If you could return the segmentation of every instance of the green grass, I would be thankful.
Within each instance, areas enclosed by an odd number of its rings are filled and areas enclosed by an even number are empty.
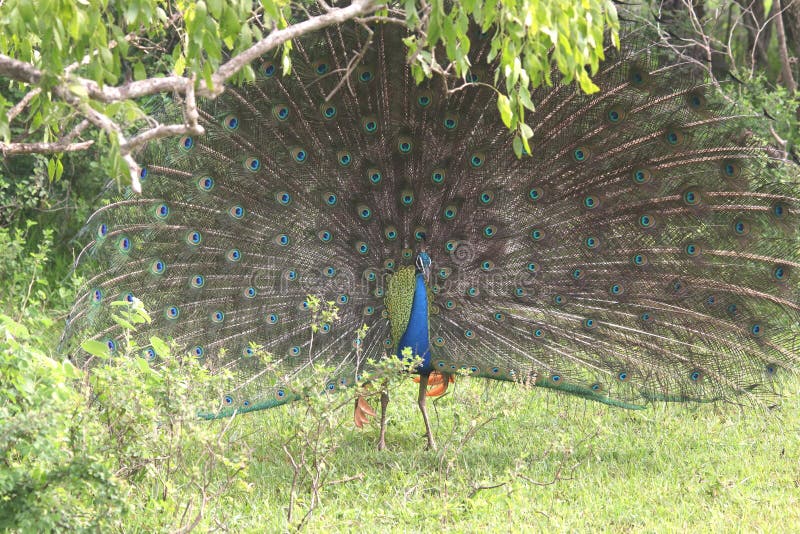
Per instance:
[[[718,405],[656,405],[645,411],[629,412],[536,389],[507,385],[485,387],[482,381],[460,379],[450,394],[430,405],[439,451],[424,451],[423,425],[415,402],[416,385],[409,381],[392,395],[386,452],[376,452],[377,423],[358,431],[352,424],[350,405],[336,413],[337,428],[322,447],[332,451],[325,465],[326,483],[320,488],[320,500],[303,527],[308,531],[420,532],[519,531],[786,531],[800,526],[800,392],[797,385],[790,386],[780,409],[769,412]],[[208,530],[222,523],[235,532],[275,532],[294,528],[307,510],[311,497],[308,485],[298,487],[292,525],[286,519],[293,472],[282,445],[305,420],[302,403],[237,417],[226,432],[230,447],[252,447],[252,460],[248,476],[249,488],[230,491],[209,510],[200,527]],[[229,420],[210,422],[221,429]]]

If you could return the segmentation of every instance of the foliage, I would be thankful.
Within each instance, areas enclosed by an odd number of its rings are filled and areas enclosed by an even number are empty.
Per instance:
[[[774,2],[770,0],[752,2],[707,0],[703,1],[674,0],[667,2],[652,2],[633,9],[639,16],[637,25],[657,27],[663,38],[662,44],[676,52],[708,74],[710,78],[745,111],[758,116],[767,115],[768,120],[752,121],[751,125],[763,144],[777,147],[775,154],[800,163],[800,153],[797,148],[800,140],[800,96],[793,89],[800,76],[800,25],[800,2]],[[786,31],[780,31],[776,22],[781,18]],[[784,56],[781,51],[784,46],[789,56]]]
[[[214,377],[197,359],[172,354],[169,345],[153,337],[152,342],[158,353],[158,362],[151,362],[142,357],[138,347],[131,345],[119,357],[109,358],[105,349],[95,352],[95,357],[109,361],[92,369],[84,394],[90,400],[89,413],[99,427],[104,456],[113,459],[115,474],[126,481],[129,510],[124,516],[125,524],[147,531],[184,528],[190,528],[208,514],[214,514],[227,491],[247,492],[246,477],[250,448],[234,441],[227,432],[227,425],[210,426],[197,417],[197,408],[208,398],[221,398],[221,386],[226,378],[223,372]],[[121,314],[123,322],[130,320],[131,314]]]
[[[0,286],[0,313],[5,313],[29,329],[42,331],[36,336],[30,337],[35,349],[44,354],[50,354],[57,345],[62,325],[52,319],[63,312],[71,303],[74,296],[74,285],[71,283],[63,284],[64,272],[51,272],[58,255],[54,254],[54,229],[49,227],[39,228],[38,222],[27,219],[25,230],[0,228],[0,279],[4,281]]]
[[[128,353],[95,367],[90,378],[67,361],[59,362],[32,348],[32,335],[24,326],[0,314],[0,393],[0,502],[0,528],[27,531],[100,530],[134,527],[148,531],[186,527],[211,514],[234,485],[238,494],[247,491],[245,480],[249,448],[231,441],[226,425],[211,426],[197,418],[196,406],[219,381],[196,361],[169,356],[168,347],[160,346],[163,356],[159,366],[153,366],[138,356]]]
[[[775,144],[776,139],[770,129],[774,130],[778,137],[787,142],[785,148],[790,151],[794,150],[795,157],[800,158],[800,115],[795,108],[800,106],[800,101],[792,97],[784,87],[775,85],[769,81],[765,75],[759,74],[749,80],[744,85],[736,84],[726,84],[726,93],[732,95],[742,111],[751,113],[759,119],[751,121],[752,127],[759,137],[762,144]]]
[[[159,361],[151,365],[140,356],[137,346],[121,347],[117,358],[102,358],[90,374],[54,356],[62,325],[54,319],[74,297],[71,286],[53,288],[43,276],[53,254],[50,228],[36,250],[27,252],[24,233],[0,228],[0,277],[3,281],[0,302],[0,529],[22,532],[108,530],[131,526],[144,530],[188,527],[210,513],[230,487],[240,485],[245,477],[249,448],[232,442],[224,424],[214,428],[197,418],[196,408],[201,400],[217,393],[224,375],[211,377],[208,370],[193,359],[171,356],[169,347],[158,339],[151,340],[159,351]],[[120,321],[134,324],[143,319],[121,309]]]
[[[112,460],[104,455],[93,434],[95,426],[92,417],[84,408],[85,399],[75,386],[81,374],[71,363],[51,357],[60,335],[61,325],[53,318],[73,297],[69,287],[53,288],[44,276],[52,254],[52,229],[45,229],[38,247],[31,251],[26,249],[25,232],[0,229],[0,329],[0,530],[14,527],[26,531],[35,531],[96,528],[109,525],[124,508],[124,501],[111,467]],[[29,230],[35,225],[28,221]]]
[[[594,0],[579,2],[571,0],[482,2],[474,0],[464,0],[454,3],[443,0],[432,0],[430,4],[405,1],[406,24],[414,33],[406,39],[414,76],[418,82],[435,74],[446,75],[451,66],[456,77],[472,82],[472,75],[483,82],[468,57],[470,48],[479,44],[471,42],[468,33],[471,19],[491,42],[491,49],[486,61],[498,63],[495,79],[485,81],[498,87],[498,108],[505,126],[517,131],[513,146],[517,156],[531,152],[528,140],[534,133],[524,121],[525,110],[533,111],[535,107],[530,95],[534,89],[544,84],[551,85],[551,65],[555,65],[566,83],[576,80],[585,93],[594,93],[599,89],[589,78],[598,71],[600,61],[604,60],[604,31],[610,27],[613,45],[619,47],[617,11],[611,0]],[[437,44],[443,48],[447,63],[442,64],[436,54]]]
[[[123,95],[97,97],[105,86],[121,87],[133,81],[157,81],[171,75],[193,77],[198,85],[201,81],[212,95],[216,93],[213,76],[224,62],[236,57],[274,29],[284,29],[321,11],[306,1],[273,0],[262,2],[207,0],[162,0],[61,2],[57,0],[9,0],[0,5],[0,55],[0,70],[15,81],[0,95],[0,136],[5,141],[33,138],[50,143],[70,139],[73,131],[103,147],[102,158],[107,173],[115,177],[125,176],[130,165],[127,142],[120,134],[148,125],[147,111],[138,100]],[[586,93],[598,90],[589,75],[596,73],[603,54],[605,28],[610,28],[613,42],[618,45],[616,8],[611,0],[498,1],[494,2],[432,0],[391,3],[378,11],[373,23],[404,23],[413,31],[406,41],[417,81],[438,74],[468,83],[479,78],[466,57],[473,43],[467,33],[471,25],[477,25],[491,41],[490,59],[498,59],[500,66],[496,79],[479,81],[499,86],[498,108],[504,123],[517,132],[514,147],[518,155],[531,150],[527,142],[533,131],[524,123],[525,111],[535,108],[530,95],[537,86],[550,82],[551,64],[556,65],[568,82],[574,79]],[[27,99],[20,127],[13,127],[5,111]],[[251,66],[245,63],[232,80],[253,80],[256,76]],[[291,71],[291,40],[281,48],[284,71]],[[36,81],[11,63],[14,59],[42,73]],[[51,177],[59,177],[64,169],[57,155],[48,162]],[[101,132],[83,134],[79,124],[83,117]],[[378,1],[371,2],[370,9],[378,8]]]
[[[104,528],[111,526],[126,507],[119,481],[112,472],[113,459],[105,454],[96,438],[97,425],[85,410],[83,397],[74,386],[74,381],[82,375],[71,363],[53,360],[34,346],[36,334],[6,315],[0,314],[0,467],[0,529],[17,528],[23,531],[43,531]]]
[[[4,175],[7,173],[0,173],[0,205],[4,208],[0,215],[0,226],[5,226],[18,216],[20,211],[36,208],[46,202],[49,196],[46,181],[43,179],[46,175],[47,158],[37,155],[27,158],[15,158],[19,160],[23,160],[24,164],[18,167],[27,167],[31,172],[22,176]]]
[[[0,261],[2,265],[4,280],[14,280],[22,276],[22,270],[9,268],[11,257],[16,256],[24,270],[27,265],[22,256],[40,247],[53,248],[47,256],[47,264],[40,272],[45,276],[38,283],[46,283],[56,287],[64,284],[73,260],[74,238],[95,206],[96,199],[108,179],[99,162],[94,160],[91,153],[72,153],[61,158],[66,175],[61,180],[50,175],[50,166],[55,160],[36,154],[5,159],[5,166],[0,167],[0,229],[7,229],[0,237]],[[4,283],[0,288],[0,295],[11,290]],[[62,295],[59,306],[67,305]]]

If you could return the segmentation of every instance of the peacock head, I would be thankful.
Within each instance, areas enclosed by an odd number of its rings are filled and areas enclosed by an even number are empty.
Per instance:
[[[416,261],[416,270],[418,274],[421,273],[425,275],[426,279],[429,278],[432,261],[429,255],[425,251],[421,251],[417,254]]]
[[[423,238],[422,243],[415,259],[416,271],[417,274],[423,274],[427,283],[428,279],[429,280],[432,262],[432,261],[425,249],[425,237],[423,233]]]
[[[416,273],[424,275],[426,282],[429,280],[430,271],[432,263],[431,259],[427,252],[426,247],[427,236],[425,232],[420,230],[418,234],[419,243],[417,249],[418,251],[415,259]]]

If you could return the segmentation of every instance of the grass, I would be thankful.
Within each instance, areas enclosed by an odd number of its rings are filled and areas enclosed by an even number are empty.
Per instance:
[[[487,387],[479,380],[460,379],[450,394],[430,405],[439,451],[424,451],[423,425],[415,402],[416,385],[409,381],[392,395],[386,452],[376,451],[377,422],[361,431],[353,428],[349,403],[335,414],[338,428],[324,439],[323,450],[332,451],[322,468],[327,480],[320,490],[320,501],[302,526],[307,531],[421,532],[528,531],[631,531],[770,532],[795,530],[800,523],[800,387],[790,386],[780,409],[769,412],[718,405],[656,405],[646,411],[630,412],[537,389],[531,390],[509,385]],[[253,453],[248,477],[249,488],[230,491],[208,513],[199,527],[207,530],[223,524],[235,532],[274,532],[296,529],[312,500],[308,485],[297,486],[293,523],[286,523],[293,473],[282,444],[308,421],[302,403],[235,418],[227,433],[230,447],[252,447]],[[223,426],[226,420],[208,423]]]

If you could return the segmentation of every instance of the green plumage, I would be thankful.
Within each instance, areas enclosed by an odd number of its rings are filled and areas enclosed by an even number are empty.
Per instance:
[[[409,323],[416,281],[415,267],[411,266],[398,268],[396,273],[390,276],[388,280],[386,294],[384,301],[391,327],[392,350],[396,352],[399,342]]]
[[[152,334],[169,337],[214,368],[226,368],[235,375],[225,402],[229,411],[274,405],[288,398],[279,379],[269,378],[250,348],[253,342],[271,353],[281,378],[298,376],[314,361],[333,367],[330,390],[353,382],[367,360],[392,354],[409,320],[416,254],[424,247],[433,261],[429,279],[431,362],[435,369],[496,379],[522,381],[619,406],[637,407],[653,400],[759,402],[774,392],[775,378],[800,367],[793,326],[799,320],[797,231],[800,213],[797,171],[773,160],[747,137],[744,119],[718,101],[711,84],[634,34],[623,35],[623,49],[609,48],[595,80],[601,92],[586,96],[553,73],[554,85],[535,91],[530,155],[514,158],[511,136],[496,113],[496,93],[480,82],[493,80],[488,40],[475,36],[470,54],[475,73],[459,92],[448,93],[438,78],[415,86],[405,61],[400,28],[378,25],[364,59],[348,72],[353,50],[360,50],[369,37],[355,25],[331,28],[295,43],[293,75],[282,76],[273,57],[257,63],[258,83],[231,89],[201,108],[205,136],[162,141],[142,155],[144,196],[123,195],[89,219],[89,242],[80,258],[92,272],[70,318],[70,339],[89,335],[116,350],[124,340],[108,314],[111,300],[140,298],[155,320],[135,335],[148,359],[159,360],[147,341]],[[309,294],[337,304],[339,319],[322,324],[311,343]]]

